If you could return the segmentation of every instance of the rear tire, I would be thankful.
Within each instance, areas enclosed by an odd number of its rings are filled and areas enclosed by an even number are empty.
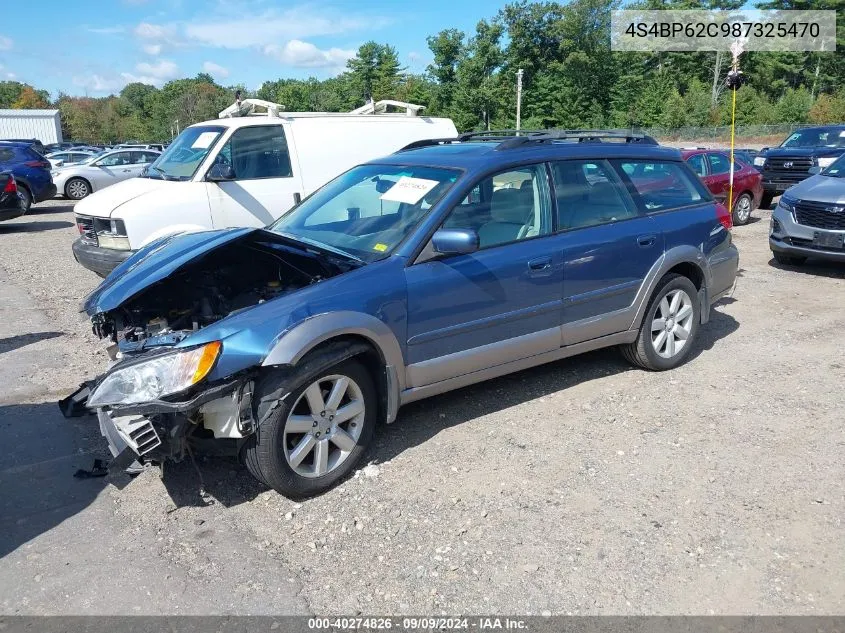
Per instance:
[[[29,213],[33,200],[32,194],[30,192],[25,186],[19,186],[18,190],[20,194],[24,199],[24,214]]]
[[[741,226],[747,224],[750,220],[753,207],[753,199],[751,195],[747,193],[742,193],[735,201],[733,207],[732,216],[733,224],[736,226]]]
[[[801,266],[806,262],[807,258],[802,256],[794,256],[788,255],[778,252],[773,252],[773,257],[777,263],[786,266]]]
[[[91,194],[91,188],[88,182],[81,178],[72,178],[65,184],[65,194],[69,199],[76,200],[80,200]]]
[[[373,435],[378,416],[378,397],[372,378],[366,368],[351,358],[311,376],[303,376],[295,382],[285,400],[279,400],[279,374],[270,373],[257,386],[258,410],[271,411],[269,416],[246,441],[242,453],[244,464],[254,477],[289,498],[298,499],[313,496],[328,490],[348,475],[360,460]]]
[[[761,199],[759,208],[766,210],[770,209],[775,194],[764,193]]]
[[[662,278],[654,292],[644,316],[637,338],[634,342],[621,347],[622,355],[633,364],[652,371],[663,371],[677,367],[686,359],[695,343],[700,321],[700,310],[697,288],[687,277],[672,273]]]

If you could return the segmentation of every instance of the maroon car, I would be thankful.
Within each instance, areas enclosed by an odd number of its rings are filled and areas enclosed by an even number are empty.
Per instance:
[[[729,193],[730,159],[728,151],[705,149],[682,150],[682,157],[692,168],[715,197],[726,204]],[[741,161],[735,155],[735,162],[732,215],[734,226],[747,224],[754,209],[758,208],[763,194],[762,175],[751,166]]]

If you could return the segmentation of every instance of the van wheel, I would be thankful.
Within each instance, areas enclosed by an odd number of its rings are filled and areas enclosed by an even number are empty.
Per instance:
[[[631,363],[653,371],[661,371],[671,369],[679,365],[685,360],[694,344],[700,323],[700,309],[697,290],[689,278],[676,274],[669,274],[662,279],[655,291],[647,309],[636,340],[632,343],[621,347],[624,357]]]
[[[312,496],[328,490],[350,473],[362,456],[373,435],[377,418],[378,400],[372,378],[364,366],[354,360],[347,360],[315,375],[303,376],[247,441],[243,450],[244,463],[253,476],[287,497],[300,498]],[[260,384],[257,392],[277,398],[279,394],[271,387],[278,382],[271,377]],[[259,411],[265,403],[259,400]]]
[[[91,193],[91,188],[87,181],[81,178],[72,178],[65,184],[65,193],[69,199],[79,200],[87,196]]]

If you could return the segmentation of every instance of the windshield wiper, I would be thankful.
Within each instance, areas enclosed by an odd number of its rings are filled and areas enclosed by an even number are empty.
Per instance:
[[[153,170],[160,174],[163,180],[167,180],[168,181],[173,180],[177,180],[179,179],[168,174],[162,169],[158,166],[150,165],[147,170]]]

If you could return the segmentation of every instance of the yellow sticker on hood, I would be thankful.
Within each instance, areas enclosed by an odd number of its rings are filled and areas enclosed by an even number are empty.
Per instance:
[[[380,252],[385,252],[388,248],[388,246],[382,243],[378,243],[374,245],[373,250]]]

